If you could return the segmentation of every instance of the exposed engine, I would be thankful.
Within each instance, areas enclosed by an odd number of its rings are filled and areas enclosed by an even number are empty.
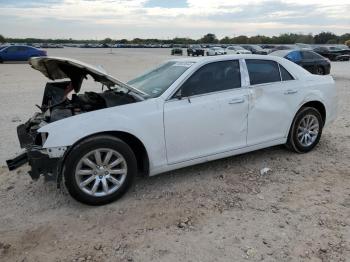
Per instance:
[[[47,83],[45,89],[42,103],[39,107],[41,111],[36,114],[24,124],[18,126],[18,136],[24,136],[20,140],[23,148],[34,143],[36,145],[42,145],[42,144],[46,138],[44,137],[38,136],[37,130],[45,124],[50,123],[82,113],[88,112],[121,105],[137,102],[137,99],[131,95],[127,93],[119,91],[116,89],[109,89],[101,93],[91,92],[86,92],[83,94],[72,94],[71,98],[68,98],[68,95],[73,89],[70,81],[66,81],[62,82],[57,82]]]

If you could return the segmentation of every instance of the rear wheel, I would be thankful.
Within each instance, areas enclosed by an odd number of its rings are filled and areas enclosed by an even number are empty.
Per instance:
[[[288,138],[287,145],[290,149],[298,153],[305,153],[311,151],[318,143],[321,137],[322,133],[323,125],[324,125],[322,117],[319,112],[319,111],[314,108],[310,107],[305,107],[299,110],[294,119],[290,130]]]
[[[3,60],[0,56],[0,64],[4,63],[3,62]]]
[[[135,155],[129,146],[123,141],[117,138],[110,136],[96,136],[83,141],[72,149],[67,157],[64,167],[64,172],[65,184],[72,197],[83,203],[91,205],[101,205],[109,203],[119,198],[125,193],[132,183],[133,179],[136,175],[137,171],[137,165]]]

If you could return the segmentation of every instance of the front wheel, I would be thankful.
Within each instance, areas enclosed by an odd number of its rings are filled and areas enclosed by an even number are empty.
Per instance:
[[[322,133],[323,125],[324,125],[322,117],[317,109],[310,107],[305,107],[299,110],[294,119],[290,130],[288,138],[287,145],[290,149],[298,153],[305,153],[311,151],[318,143],[321,137]]]
[[[75,146],[66,158],[65,164],[63,169],[66,188],[73,198],[83,203],[91,205],[101,205],[109,203],[121,197],[127,190],[130,186],[137,172],[137,165],[135,155],[129,146],[123,141],[117,138],[110,136],[96,136],[85,140]]]

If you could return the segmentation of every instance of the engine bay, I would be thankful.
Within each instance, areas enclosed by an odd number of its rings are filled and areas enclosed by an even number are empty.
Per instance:
[[[47,83],[45,89],[41,106],[37,105],[41,112],[36,113],[24,124],[18,126],[18,134],[23,136],[21,140],[21,147],[24,148],[30,145],[42,145],[45,139],[44,137],[38,136],[37,130],[44,125],[66,118],[80,114],[106,108],[128,104],[138,102],[138,98],[127,92],[120,91],[117,87],[113,89],[109,88],[104,91],[99,93],[95,92],[86,92],[82,94],[73,92],[74,88],[71,81],[63,81],[61,82],[51,82]]]
[[[83,113],[126,104],[137,102],[136,98],[129,94],[124,92],[118,91],[118,89],[108,89],[100,93],[94,92],[86,92],[82,94],[73,93],[70,99],[68,96],[73,89],[70,81],[47,83],[44,94],[42,104],[39,108],[45,116],[45,122],[50,123],[72,116]]]

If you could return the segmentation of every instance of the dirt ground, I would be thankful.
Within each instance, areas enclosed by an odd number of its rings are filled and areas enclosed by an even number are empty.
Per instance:
[[[339,100],[339,116],[334,124],[325,129],[319,146],[311,153],[300,155],[291,152],[280,146],[187,168],[150,178],[138,178],[131,189],[121,200],[103,207],[91,207],[76,203],[64,190],[57,190],[54,183],[45,183],[42,179],[34,183],[26,174],[27,167],[11,173],[3,166],[0,170],[0,261],[204,261],[350,261],[350,62],[332,63],[332,74],[336,81]],[[0,65],[0,161],[4,166],[4,160],[19,150],[15,128],[35,111],[33,105],[40,103],[45,78],[24,64]],[[70,56],[93,64],[103,64],[108,71],[122,80],[126,80],[135,75],[169,57],[169,50],[114,50],[114,54],[108,54],[109,50],[64,49],[48,51],[51,55]],[[272,170],[261,176],[260,170],[266,167]]]

